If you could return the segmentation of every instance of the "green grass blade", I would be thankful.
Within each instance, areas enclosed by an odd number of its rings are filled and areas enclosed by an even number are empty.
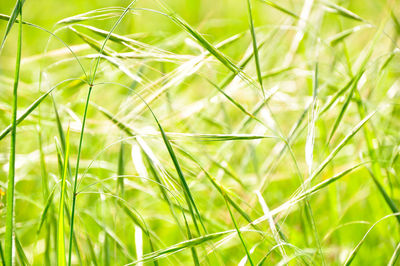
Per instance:
[[[150,253],[144,255],[142,260],[133,262],[126,265],[134,265],[140,262],[147,262],[155,259],[162,258],[169,256],[177,252],[179,252],[185,249],[198,246],[203,244],[209,241],[220,238],[220,237],[229,233],[236,232],[231,230],[232,231],[227,231],[214,233],[201,236],[202,237],[195,238],[175,244],[164,249],[160,250]]]
[[[117,182],[117,188],[119,192],[120,197],[123,197],[125,189],[124,188],[124,178],[123,176],[125,171],[124,170],[124,147],[125,145],[123,140],[120,145],[120,148],[118,158],[118,166],[117,173],[118,177]]]
[[[13,92],[12,122],[11,133],[11,145],[10,149],[9,170],[8,176],[7,197],[6,222],[5,243],[5,254],[6,266],[10,266],[13,265],[13,246],[14,224],[14,207],[15,201],[14,197],[15,189],[15,165],[16,143],[17,119],[17,108],[18,88],[20,76],[21,57],[22,49],[22,23],[20,23],[19,26],[18,42],[14,81]],[[22,21],[22,5],[23,3],[19,0],[17,4],[15,19],[18,15]],[[4,44],[5,37],[3,41]],[[11,29],[12,23],[10,27]]]
[[[352,85],[350,91],[347,96],[345,101],[340,111],[330,132],[327,142],[328,143],[330,142],[338,127],[351,100],[353,96],[354,92],[357,88],[358,83],[361,77],[364,72],[362,70],[357,76]]]
[[[87,241],[89,249],[91,261],[94,265],[94,266],[98,266],[97,257],[91,240],[89,236],[87,236]]]
[[[358,21],[362,22],[366,22],[365,20],[356,14],[352,12],[347,9],[333,3],[327,1],[323,1],[322,4],[334,11],[336,13],[344,17],[352,19]]]
[[[375,176],[373,172],[369,169],[368,170],[373,180],[379,191],[383,197],[385,201],[393,213],[397,213],[399,212],[398,208],[395,203],[391,198],[379,181]],[[395,216],[398,222],[400,223],[400,216]]]
[[[74,80],[78,80],[80,79],[73,78],[72,79],[68,79],[61,82],[57,84],[53,87],[43,94],[30,105],[17,119],[16,121],[16,125],[18,125],[23,121],[39,106],[48,95],[59,86],[66,82],[72,81]],[[0,133],[0,141],[9,134],[12,130],[12,124],[8,126]]]
[[[364,235],[363,237],[353,250],[351,252],[344,263],[345,266],[349,266],[353,261],[356,256],[362,245],[365,241],[366,238],[374,227],[379,223],[389,218],[394,216],[397,217],[400,215],[400,213],[394,213],[389,215],[388,215],[380,219],[372,225]]]
[[[45,207],[42,212],[42,213],[39,224],[37,231],[37,234],[39,234],[44,223],[47,217],[48,212],[53,202],[54,192],[56,190],[52,190],[52,191],[49,196],[46,202]]]
[[[52,99],[53,107],[56,119],[57,127],[60,138],[61,145],[62,149],[62,154],[65,153],[66,147],[66,142],[63,129],[62,127],[62,123],[60,118],[59,115],[56,103],[53,96],[50,98]],[[68,171],[68,175],[71,179],[71,170],[69,160],[68,161],[64,163],[67,163]]]
[[[65,266],[66,264],[65,250],[64,229],[64,207],[66,195],[66,181],[68,168],[67,163],[69,156],[69,127],[66,136],[66,148],[65,152],[64,159],[63,173],[61,181],[61,190],[59,208],[58,216],[57,237],[57,261],[59,266]]]
[[[369,120],[375,113],[376,112],[372,112],[357,124],[342,140],[333,150],[327,157],[313,173],[307,181],[308,182],[309,182],[314,179],[317,175],[321,173],[326,166],[332,161],[337,154],[349,141]]]
[[[296,19],[299,19],[299,16],[285,8],[284,8],[269,0],[259,0],[262,2],[282,12]]]
[[[90,96],[92,91],[93,86],[89,86],[88,93],[86,99],[85,107],[84,111],[82,124],[81,129],[80,138],[79,142],[77,158],[75,172],[73,183],[72,205],[71,217],[70,228],[69,248],[68,259],[68,265],[70,266],[71,265],[72,255],[72,251],[73,245],[72,247],[73,235],[74,231],[73,230],[74,225],[75,211],[77,192],[78,175],[79,171],[80,157],[83,140],[85,126],[88,108]]]
[[[388,261],[388,266],[392,266],[396,265],[396,262],[400,255],[400,242],[396,247],[396,248],[389,262]]]
[[[259,121],[256,117],[249,112],[239,103],[231,97],[226,93],[225,93],[223,89],[218,86],[218,85],[207,79],[210,84],[212,85],[223,95],[234,105],[241,111],[248,116],[255,120]]]
[[[229,204],[227,198],[226,199],[225,194],[223,194],[224,196],[225,202],[232,221],[234,225],[236,231],[244,249],[246,253],[248,261],[249,261],[250,265],[254,265],[250,255],[249,251],[243,238],[241,232],[239,228],[232,212],[229,206]]]
[[[0,46],[0,54],[4,47],[5,42],[8,35],[11,30],[12,27],[16,21],[16,20],[19,14],[22,21],[21,12],[22,14],[22,8],[25,2],[25,0],[17,0],[14,8],[11,15],[6,27],[5,33]]]
[[[72,208],[71,212],[70,235],[69,247],[68,260],[68,265],[71,265],[72,255],[72,238],[74,225],[75,211],[77,191],[77,185],[79,169],[80,158],[83,138],[88,108],[91,94],[97,71],[100,61],[100,56],[99,56],[96,61],[94,68],[92,77],[90,81],[89,86],[88,93],[86,99],[85,107],[80,135],[80,139],[78,149],[76,168],[74,177],[73,194]],[[122,20],[131,8],[136,1],[137,0],[133,0],[127,7],[118,19],[113,25],[107,36],[104,41],[98,54],[102,55],[104,51],[106,44],[110,37],[112,33],[121,22]]]
[[[6,265],[5,258],[2,245],[2,241],[0,241],[0,257],[2,264],[3,265],[5,266]]]
[[[261,73],[261,69],[259,56],[259,52],[257,44],[256,35],[254,27],[254,24],[252,12],[251,1],[249,0],[247,0],[247,6],[249,19],[250,29],[252,40],[253,50],[255,61],[257,76],[263,95],[265,98],[265,94],[263,86],[263,81]]]
[[[19,260],[20,264],[23,265],[30,265],[29,260],[28,260],[26,255],[20,242],[16,234],[15,236],[15,244],[16,250]]]

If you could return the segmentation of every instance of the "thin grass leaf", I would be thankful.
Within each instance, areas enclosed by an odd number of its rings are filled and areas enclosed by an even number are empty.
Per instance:
[[[16,250],[19,260],[22,266],[23,265],[31,265],[25,253],[17,235],[15,235],[15,244]]]
[[[180,147],[177,147],[179,151],[192,161],[203,171],[207,178],[211,183],[217,190],[225,200],[227,200],[232,207],[249,223],[255,228],[253,229],[260,231],[260,230],[254,223],[253,225],[253,221],[247,213],[234,201],[230,195],[229,191],[217,181],[214,177],[210,175],[208,171],[202,167],[200,163],[196,160],[194,156]]]
[[[57,127],[60,138],[61,145],[62,151],[61,149],[63,155],[64,154],[66,149],[66,142],[63,130],[62,125],[61,119],[60,119],[56,103],[53,96],[50,98],[52,99],[53,107],[56,119]],[[71,175],[71,170],[69,160],[65,163],[67,163],[68,171],[68,175],[71,179],[72,173]]]
[[[202,227],[205,233],[207,233],[207,231],[202,220],[199,212],[189,188],[189,187],[184,176],[177,158],[168,138],[157,118],[150,107],[146,104],[150,111],[153,117],[156,122],[161,134],[164,143],[173,162],[175,169],[178,174],[188,206],[191,213],[192,219],[198,233],[200,234],[200,231],[197,225],[196,218],[196,214]]]
[[[320,2],[324,5],[330,10],[342,16],[358,21],[362,22],[366,22],[363,18],[345,8],[335,4],[327,1],[322,1],[324,2]]]
[[[152,237],[156,237],[153,232],[149,230],[142,217],[139,215],[134,211],[132,209],[126,202],[126,201],[120,198],[117,198],[117,202],[118,204],[125,213],[135,224],[135,226],[139,227],[146,235],[147,237],[151,252],[154,252],[154,245],[152,239]],[[153,263],[157,266],[158,266],[158,263],[156,259]]]
[[[30,23],[25,21],[21,21],[23,22],[21,23],[40,30],[45,32],[53,37],[62,43],[69,51],[73,56],[74,58],[78,63],[85,77],[88,78],[88,77],[84,68],[78,57],[75,53],[71,48],[71,47],[66,44],[63,40],[52,32],[46,29],[35,24]],[[0,19],[3,20],[10,22],[11,21],[11,17],[3,14],[0,14]],[[19,23],[19,20],[15,19],[17,20],[13,21]],[[0,55],[1,53],[1,48],[0,50]]]
[[[14,229],[14,209],[15,201],[14,197],[15,189],[15,162],[16,148],[17,114],[18,90],[20,75],[21,60],[22,46],[22,23],[19,24],[18,40],[17,51],[13,92],[11,138],[9,166],[7,193],[6,223],[5,242],[5,254],[6,266],[13,266],[13,235],[15,234]],[[22,8],[23,2],[18,0],[17,5],[13,12],[14,20],[15,20],[18,15],[22,21]],[[4,37],[2,44],[3,45],[6,37]],[[12,24],[8,27],[11,29]],[[14,21],[10,20],[13,24]]]
[[[388,266],[393,266],[397,263],[396,262],[400,255],[400,242],[396,247],[396,248],[389,262],[388,261]]]
[[[247,256],[247,258],[250,264],[251,265],[253,266],[254,265],[250,254],[246,244],[243,238],[239,228],[231,210],[229,206],[229,204],[227,198],[226,199],[225,194],[223,194],[225,200],[226,206],[228,210],[232,221],[234,225],[236,231],[244,249]]]
[[[37,234],[39,234],[44,223],[47,217],[47,214],[51,206],[53,201],[54,193],[55,190],[52,190],[52,191],[48,197],[47,202],[46,200],[45,208],[43,210],[40,220],[39,225],[37,230]]]
[[[25,2],[25,0],[17,0],[7,24],[5,31],[4,36],[1,43],[0,48],[0,54],[4,47],[5,42],[8,35],[11,30],[12,27],[16,21],[16,20],[19,14],[22,21],[21,12],[22,14],[22,8]]]
[[[64,207],[66,195],[66,184],[67,172],[68,168],[67,163],[69,156],[69,137],[70,131],[68,127],[66,138],[66,148],[65,152],[64,159],[63,173],[61,181],[61,189],[58,218],[57,235],[57,261],[59,266],[65,266],[66,264],[65,250],[64,229]]]
[[[69,254],[68,252],[68,265],[70,266],[72,262],[72,238],[74,225],[75,211],[76,202],[78,177],[81,152],[85,126],[88,108],[90,100],[90,97],[95,79],[97,71],[100,61],[100,56],[97,59],[93,70],[93,74],[89,84],[88,94],[87,94],[82,124],[80,135],[77,158],[75,176],[74,175],[73,196],[70,229]],[[133,0],[125,9],[121,15],[118,19],[113,25],[107,36],[104,41],[98,54],[102,55],[104,51],[106,44],[110,37],[112,33],[121,22],[122,20],[137,0]]]
[[[5,266],[6,265],[5,258],[2,245],[2,241],[0,241],[0,257],[2,264],[3,265]]]
[[[370,28],[370,26],[368,25],[363,25],[361,26],[357,26],[343,31],[329,38],[328,40],[331,46],[335,46],[341,42],[354,33],[366,28]]]
[[[95,222],[94,225],[97,225],[101,230],[103,232],[114,241],[117,245],[120,251],[124,254],[131,260],[134,258],[130,251],[120,238],[107,226],[104,223],[104,222],[98,219],[91,214],[86,211],[82,212],[88,217],[92,219]]]
[[[89,249],[90,256],[91,260],[91,263],[95,264],[94,265],[94,266],[98,266],[97,258],[92,242],[90,237],[88,236],[86,237]]]
[[[316,176],[320,174],[327,165],[334,159],[337,154],[349,141],[369,120],[375,113],[376,112],[371,112],[371,113],[358,123],[342,140],[333,150],[327,157],[313,173],[306,181],[307,182],[311,182]]]
[[[171,139],[176,140],[183,137],[186,138],[191,138],[195,139],[199,141],[213,142],[226,141],[231,141],[252,140],[259,140],[263,139],[278,138],[276,137],[267,135],[263,135],[241,134],[203,134],[179,133],[167,132],[168,136],[170,136]]]
[[[264,98],[265,98],[265,94],[263,86],[263,81],[261,73],[261,68],[260,64],[259,53],[257,44],[256,35],[254,27],[254,23],[253,19],[251,3],[250,0],[247,0],[247,6],[249,19],[250,29],[252,40],[253,50],[255,61],[257,76]]]
[[[358,253],[358,252],[365,240],[368,235],[375,226],[382,221],[394,216],[397,217],[400,215],[400,213],[392,213],[380,219],[371,226],[357,245],[351,252],[344,263],[345,266],[349,266],[352,262]]]
[[[375,176],[373,172],[369,169],[368,170],[373,180],[379,191],[383,197],[385,201],[393,213],[397,213],[399,212],[398,208],[395,203],[391,198],[379,181]],[[395,216],[399,223],[400,223],[400,216]]]
[[[119,176],[117,180],[117,187],[120,197],[123,197],[124,195],[125,188],[124,187],[124,178],[123,176],[125,171],[124,166],[124,142],[122,141],[120,145],[120,148],[118,158],[118,164],[117,175]]]
[[[63,83],[75,80],[78,80],[74,78],[72,79],[68,79],[61,82],[57,84],[42,95],[36,100],[19,116],[16,121],[16,125],[18,125],[32,113],[43,101],[50,93]],[[9,134],[12,130],[12,124],[11,124],[3,130],[0,134],[0,141]]]
[[[330,132],[327,142],[328,143],[330,142],[338,127],[351,100],[353,96],[355,90],[357,89],[358,83],[364,72],[365,71],[360,71],[357,75],[355,80],[354,81],[343,105],[340,111]]]
[[[296,19],[299,19],[299,16],[285,8],[284,8],[269,0],[260,0],[261,2],[266,4],[286,14]]]
[[[138,261],[134,261],[126,265],[132,265],[136,264],[140,262],[147,262],[156,259],[164,258],[173,254],[177,252],[179,252],[185,249],[195,247],[203,244],[207,242],[218,238],[226,234],[230,233],[235,232],[235,230],[232,230],[228,231],[220,232],[204,235],[202,236],[197,238],[193,238],[189,240],[178,243],[161,250],[160,250],[150,253],[144,255],[142,260]]]
[[[241,111],[248,116],[255,120],[259,121],[256,117],[249,112],[239,103],[231,97],[221,89],[218,85],[207,79],[208,82],[212,85],[225,97],[234,105]]]
[[[221,52],[216,48],[196,30],[191,26],[184,20],[173,12],[172,10],[159,0],[158,1],[168,12],[167,16],[174,22],[180,26],[196,40],[200,43],[199,44],[211,54],[231,71],[237,75],[238,75],[245,81],[249,84],[257,88],[256,84],[252,81],[253,80],[249,77],[236,65]]]
[[[243,187],[245,187],[245,185],[242,181],[238,176],[227,164],[223,165],[225,162],[221,163],[223,164],[220,163],[216,160],[212,159],[212,162],[217,166],[223,170],[226,174],[230,176]]]
[[[400,35],[400,23],[393,11],[392,9],[390,14],[394,24],[396,32],[397,32],[397,35]]]
[[[108,49],[102,49],[101,44],[97,41],[89,36],[76,30],[74,27],[70,26],[69,29],[79,36],[79,37],[91,47],[98,52],[102,52],[100,53],[111,57],[112,57],[112,54],[116,52],[114,52],[107,48]]]

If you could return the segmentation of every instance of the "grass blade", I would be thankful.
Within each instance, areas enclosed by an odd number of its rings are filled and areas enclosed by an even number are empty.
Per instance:
[[[11,143],[9,165],[7,193],[6,225],[5,242],[5,254],[6,266],[10,266],[13,265],[13,246],[14,224],[14,207],[15,201],[14,197],[15,189],[15,165],[16,143],[17,119],[17,108],[18,88],[20,76],[21,57],[22,49],[22,22],[19,25],[18,41],[16,62],[15,71],[14,83],[13,90],[12,125],[11,130]],[[15,19],[18,15],[22,21],[22,2],[18,0],[17,5],[13,12]],[[11,30],[12,22],[9,27]],[[2,44],[2,46],[5,40],[4,37]]]
[[[22,16],[21,16],[23,4],[25,3],[25,0],[17,0],[14,8],[11,15],[6,27],[5,33],[0,46],[0,54],[4,47],[5,42],[8,35],[18,16],[19,14],[22,22]]]
[[[397,260],[400,255],[400,242],[396,247],[396,248],[389,262],[388,261],[388,266],[392,266],[395,265]]]
[[[250,29],[252,40],[253,50],[255,61],[257,76],[264,98],[265,98],[265,94],[263,86],[263,79],[262,79],[260,63],[259,54],[256,37],[256,33],[255,33],[253,17],[252,13],[252,9],[250,0],[247,0],[247,6],[249,19]]]
[[[225,194],[223,194],[224,196],[225,201],[227,209],[228,209],[231,219],[234,225],[236,231],[239,237],[243,247],[246,253],[248,261],[249,261],[250,265],[254,265],[247,247],[245,242],[243,238],[240,230],[235,219],[231,210],[229,206],[229,204],[227,198],[226,199]]]
[[[66,148],[65,152],[64,159],[63,173],[61,181],[61,189],[58,218],[57,235],[57,261],[59,266],[65,266],[66,264],[65,250],[64,229],[64,207],[65,201],[66,195],[65,197],[66,191],[66,182],[67,172],[68,168],[67,163],[69,156],[69,128],[68,128],[66,136]]]
[[[21,265],[30,265],[29,260],[28,260],[21,244],[18,237],[16,235],[15,237],[15,245],[19,261]]]
[[[124,188],[124,176],[123,178],[124,172],[124,147],[125,145],[123,140],[120,145],[120,148],[118,158],[118,166],[117,173],[118,177],[117,182],[117,188],[119,192],[120,197],[123,197],[125,189]]]
[[[52,190],[52,191],[48,198],[46,202],[45,207],[43,210],[39,224],[39,226],[37,230],[37,234],[39,234],[44,223],[47,217],[48,210],[50,209],[52,202],[55,190]]]
[[[325,1],[321,3],[324,5],[335,12],[336,13],[344,17],[345,17],[358,21],[362,22],[366,22],[365,20],[356,14],[352,12],[347,9],[335,4],[330,2]]]
[[[0,240],[0,257],[2,264],[3,265],[5,266],[6,265],[5,258],[2,245],[2,243]]]
[[[299,16],[292,12],[284,8],[269,0],[259,0],[262,2],[282,12],[290,16],[291,16],[296,19],[299,19]]]
[[[358,83],[361,77],[364,72],[362,70],[357,76],[352,85],[349,93],[337,117],[329,135],[327,142],[328,143],[330,142],[338,127],[351,100],[353,96],[354,92],[357,88]]]
[[[400,213],[392,213],[380,219],[371,226],[357,245],[352,251],[344,263],[345,266],[349,266],[351,264],[365,240],[368,235],[375,226],[382,221],[386,220],[386,219],[394,216],[397,217],[400,215]]]

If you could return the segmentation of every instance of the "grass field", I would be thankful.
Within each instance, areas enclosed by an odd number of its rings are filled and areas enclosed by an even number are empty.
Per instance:
[[[3,0],[0,4],[0,256],[3,265],[351,265],[398,265],[400,252],[400,49],[400,4],[394,0],[301,0],[193,0],[47,1]]]

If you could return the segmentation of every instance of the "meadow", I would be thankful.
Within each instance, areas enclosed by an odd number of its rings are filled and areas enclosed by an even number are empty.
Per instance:
[[[3,265],[370,265],[399,265],[400,245],[400,22],[400,4],[394,0],[216,0],[155,0],[63,1],[1,0],[0,8],[0,260]]]

